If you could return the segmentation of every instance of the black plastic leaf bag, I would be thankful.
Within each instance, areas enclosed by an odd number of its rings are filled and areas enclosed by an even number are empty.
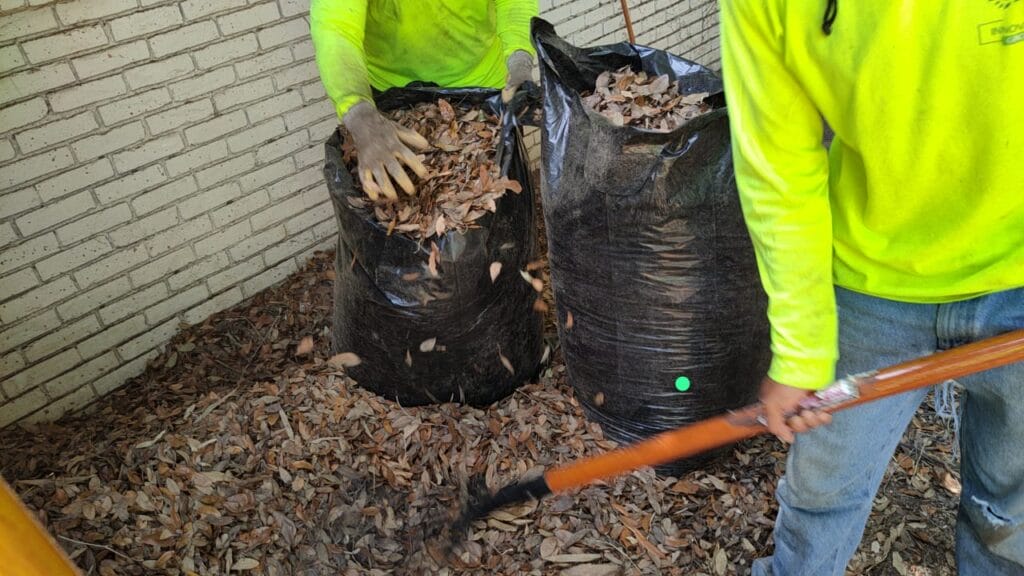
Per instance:
[[[665,52],[626,43],[590,48],[575,48],[558,37],[549,23],[534,18],[532,36],[539,57],[544,108],[542,131],[542,197],[553,286],[558,313],[560,337],[570,382],[590,418],[600,423],[609,438],[626,443],[752,402],[770,357],[765,295],[759,281],[752,244],[743,220],[732,165],[728,123],[720,80],[708,69]],[[715,109],[668,133],[614,125],[606,118],[585,108],[578,93],[593,89],[598,74],[626,66],[679,81],[683,93],[707,92]],[[680,472],[711,460],[714,455],[666,466],[662,471]]]
[[[477,219],[478,228],[433,238],[440,252],[436,278],[429,273],[430,240],[423,244],[399,233],[390,235],[368,211],[353,208],[345,199],[361,196],[342,160],[340,130],[327,142],[324,170],[339,225],[336,265],[333,351],[355,353],[362,362],[346,370],[363,387],[407,405],[456,401],[482,406],[502,398],[536,375],[543,351],[542,320],[532,308],[537,293],[518,274],[535,256],[534,207],[525,151],[513,116],[509,121],[503,123],[498,161],[503,173],[521,183],[522,193],[507,192],[498,202],[497,212]],[[387,111],[445,98],[458,110],[463,105],[483,108],[501,116],[500,94],[493,89],[395,88],[376,96],[378,109]],[[492,282],[489,269],[493,262],[502,262],[501,274]],[[502,355],[511,363],[514,374],[504,365]]]

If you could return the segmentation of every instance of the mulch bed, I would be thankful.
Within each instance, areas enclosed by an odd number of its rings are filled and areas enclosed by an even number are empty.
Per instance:
[[[469,475],[482,474],[493,489],[535,469],[613,448],[596,424],[588,423],[565,380],[565,370],[558,352],[540,380],[484,410],[452,404],[407,408],[368,393],[327,362],[334,255],[320,252],[299,272],[280,285],[179,334],[142,375],[82,413],[29,431],[13,426],[1,431],[2,472],[87,574],[414,574],[717,575],[749,573],[751,559],[770,553],[775,484],[784,467],[784,447],[771,437],[737,444],[728,458],[680,478],[657,477],[648,469],[571,494],[498,512],[475,525],[456,557],[445,559],[440,530],[458,507]],[[851,574],[954,575],[952,532],[958,487],[947,425],[922,406],[891,465]]]

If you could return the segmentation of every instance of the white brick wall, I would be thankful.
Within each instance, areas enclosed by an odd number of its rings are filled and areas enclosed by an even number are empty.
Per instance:
[[[307,22],[308,0],[6,0],[0,3],[0,316],[0,424],[46,421],[83,407],[138,373],[183,323],[195,323],[270,286],[298,269],[314,248],[329,245],[336,227],[320,171],[323,139],[335,128],[334,112],[318,79]],[[717,69],[717,19],[714,0],[629,0],[640,43],[670,50]],[[617,0],[540,0],[542,12],[568,40],[581,45],[624,40],[625,34]]]

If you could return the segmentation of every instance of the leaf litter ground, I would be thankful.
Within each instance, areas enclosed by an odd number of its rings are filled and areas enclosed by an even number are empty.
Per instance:
[[[453,405],[405,408],[367,393],[327,362],[333,255],[322,253],[286,282],[179,334],[142,375],[82,413],[29,431],[12,426],[0,432],[4,455],[0,470],[87,574],[413,574],[716,575],[748,573],[751,559],[770,553],[775,483],[783,468],[784,448],[773,439],[759,438],[736,446],[728,459],[680,478],[657,478],[649,469],[572,494],[501,511],[475,524],[456,558],[445,560],[441,555],[446,518],[457,509],[468,476],[481,473],[492,489],[536,469],[612,448],[597,425],[588,423],[566,383],[559,354],[540,380],[485,410]],[[917,415],[890,467],[850,574],[952,575],[952,534],[957,484],[946,427],[926,406]]]

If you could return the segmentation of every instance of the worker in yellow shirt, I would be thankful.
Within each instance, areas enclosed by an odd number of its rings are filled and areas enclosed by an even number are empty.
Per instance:
[[[771,431],[792,445],[777,495],[779,510],[774,533],[775,555],[754,563],[755,576],[841,576],[860,541],[887,463],[926,392],[913,392],[828,416],[806,412],[787,418],[805,395],[842,376],[864,372],[1024,326],[1024,0],[864,0],[856,3],[833,0],[723,0],[721,16],[722,64],[733,139],[735,170],[742,203],[769,301],[773,360],[760,392]],[[961,576],[1024,574],[1024,365],[1017,364],[964,379],[960,424],[962,494],[956,531],[956,555]],[[823,119],[835,132],[827,152],[822,144]]]
[[[428,145],[421,136],[382,117],[373,104],[371,87],[381,91],[418,81],[430,82],[446,88],[465,87],[504,88],[503,96],[507,101],[520,85],[531,78],[534,52],[529,39],[530,19],[538,14],[537,0],[312,0],[310,8],[311,32],[321,79],[340,119],[353,138],[359,160],[358,173],[363,188],[373,200],[382,193],[387,198],[398,199],[393,182],[409,194],[415,194],[415,187],[405,170],[405,166],[421,177],[426,171],[414,152]]]

